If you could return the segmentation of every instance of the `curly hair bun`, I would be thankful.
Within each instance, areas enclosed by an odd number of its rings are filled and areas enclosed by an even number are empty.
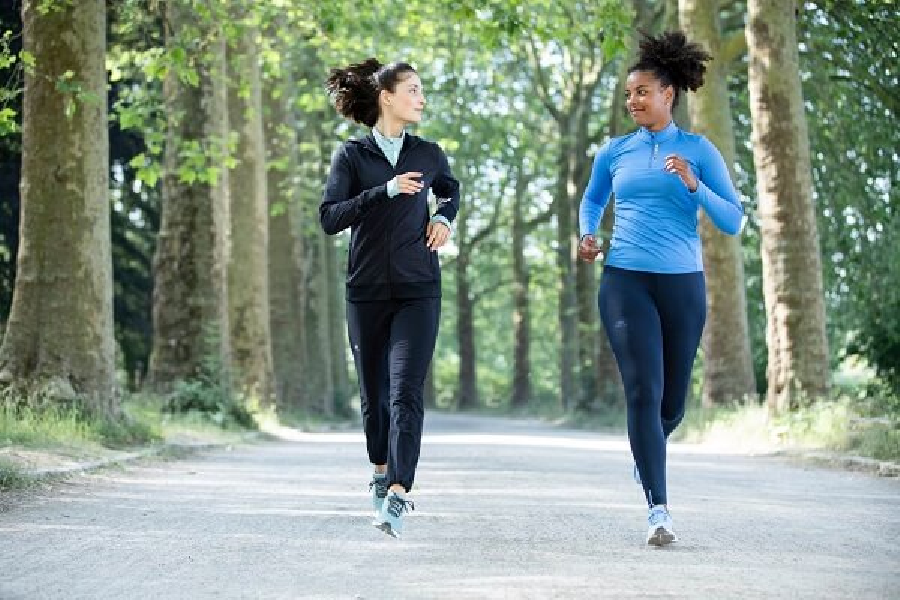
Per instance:
[[[696,43],[688,41],[684,33],[680,31],[669,31],[654,37],[644,33],[639,45],[639,62],[630,70],[652,70],[678,89],[695,91],[702,86],[706,67],[705,62],[712,59],[712,56]]]

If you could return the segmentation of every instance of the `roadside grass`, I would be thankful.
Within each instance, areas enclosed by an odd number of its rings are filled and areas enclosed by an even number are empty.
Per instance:
[[[755,400],[708,408],[701,407],[699,381],[695,386],[682,423],[673,435],[673,440],[710,445],[731,451],[762,453],[786,450],[829,451],[888,461],[900,461],[900,399],[879,381],[871,378],[851,377],[837,380],[831,398],[812,403],[783,415],[772,415],[763,402]],[[501,417],[534,418],[559,426],[607,432],[624,433],[627,425],[627,414],[624,406],[602,406],[588,412],[562,410],[556,397],[537,398],[526,408],[515,410],[509,408],[508,403],[498,400],[472,412]],[[437,409],[452,412],[453,407],[443,398]]]
[[[875,402],[880,408],[873,413],[871,397],[843,392],[832,399],[818,402],[783,415],[772,415],[765,405],[754,402],[714,408],[689,407],[684,421],[674,435],[676,440],[709,444],[736,450],[759,452],[785,449],[822,450],[852,454],[880,460],[900,461],[900,414],[892,411],[884,412],[884,402]]]
[[[0,459],[0,490],[17,490],[24,489],[30,486],[34,483],[34,479],[27,474],[19,465],[4,459]]]

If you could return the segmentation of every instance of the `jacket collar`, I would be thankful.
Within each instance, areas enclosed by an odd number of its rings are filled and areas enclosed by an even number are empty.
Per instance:
[[[353,141],[360,144],[368,150],[380,156],[384,157],[384,155],[377,143],[371,130],[366,136],[354,139]],[[408,132],[405,132],[403,143],[400,152],[401,157],[410,149],[419,143],[420,138]]]
[[[656,132],[652,132],[644,126],[639,129],[639,134],[642,139],[649,142],[660,143],[665,141],[673,137],[679,130],[673,119],[666,127],[661,130]]]

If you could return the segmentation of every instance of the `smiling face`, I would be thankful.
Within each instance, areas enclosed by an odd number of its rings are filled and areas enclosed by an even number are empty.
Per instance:
[[[380,99],[383,113],[387,118],[400,121],[406,124],[417,123],[421,120],[426,101],[420,78],[415,72],[408,72],[401,75],[399,81],[396,85],[394,91],[382,90]]]
[[[651,71],[632,71],[628,76],[626,82],[626,107],[636,124],[652,130],[659,130],[666,126],[672,119],[672,103],[674,96],[674,89],[671,85],[663,86],[658,78]]]

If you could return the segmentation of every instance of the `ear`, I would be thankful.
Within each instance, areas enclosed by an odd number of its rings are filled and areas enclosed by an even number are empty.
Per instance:
[[[390,92],[386,90],[381,90],[379,94],[379,101],[386,105],[391,105],[392,101]]]

